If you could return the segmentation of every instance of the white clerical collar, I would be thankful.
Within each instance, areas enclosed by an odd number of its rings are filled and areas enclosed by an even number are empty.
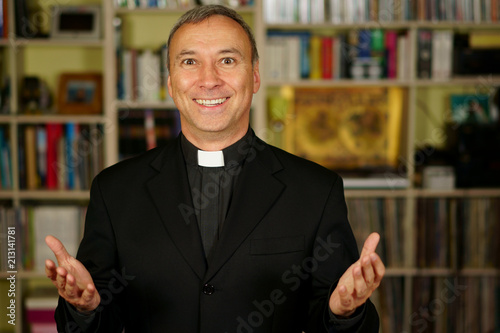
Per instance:
[[[223,167],[224,165],[224,156],[222,151],[206,151],[198,150],[198,164],[199,166],[208,167]]]

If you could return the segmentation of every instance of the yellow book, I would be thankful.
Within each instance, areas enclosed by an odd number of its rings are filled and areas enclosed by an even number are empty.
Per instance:
[[[321,36],[311,36],[310,43],[310,79],[322,79],[321,52]]]
[[[482,48],[500,48],[500,32],[496,31],[474,31],[469,34],[469,44],[471,48],[479,49]]]

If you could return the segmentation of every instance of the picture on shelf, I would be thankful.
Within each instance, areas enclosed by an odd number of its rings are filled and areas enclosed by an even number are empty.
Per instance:
[[[452,120],[458,124],[487,124],[492,122],[489,107],[489,95],[467,94],[460,94],[458,95],[451,95],[450,97]]]
[[[58,103],[59,113],[68,114],[99,114],[102,110],[102,75],[95,73],[67,73],[61,75],[59,85]]]
[[[399,88],[301,88],[295,90],[294,104],[295,122],[293,131],[287,132],[294,137],[288,140],[295,154],[314,161],[328,168],[339,170],[351,170],[385,168],[396,168],[399,150],[401,122],[403,103],[403,91]]]

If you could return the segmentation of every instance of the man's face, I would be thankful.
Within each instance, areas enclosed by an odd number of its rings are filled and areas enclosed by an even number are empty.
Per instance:
[[[217,15],[197,24],[185,24],[178,29],[171,40],[170,49],[170,75],[168,79],[168,90],[180,112],[183,133],[195,144],[205,139],[214,140],[235,141],[244,135],[248,129],[250,108],[253,95],[258,91],[260,84],[260,77],[257,63],[252,67],[252,58],[251,45],[248,37],[241,26],[231,19],[224,16]]]

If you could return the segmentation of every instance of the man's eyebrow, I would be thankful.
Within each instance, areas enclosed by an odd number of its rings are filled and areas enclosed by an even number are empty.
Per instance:
[[[220,51],[218,52],[221,54],[236,54],[242,57],[243,57],[243,55],[241,51],[236,48],[230,48],[228,49],[223,49]]]
[[[193,55],[196,53],[192,50],[183,50],[178,54],[176,55],[176,59],[178,59],[184,56],[189,55]]]

